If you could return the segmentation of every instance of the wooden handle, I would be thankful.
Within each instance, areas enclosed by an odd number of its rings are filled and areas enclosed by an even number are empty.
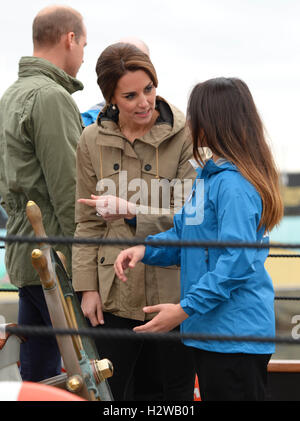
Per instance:
[[[39,207],[37,206],[35,202],[31,201],[29,201],[26,207],[26,211],[27,217],[31,224],[33,228],[34,232],[37,237],[46,237],[46,233],[43,225],[41,212]]]
[[[42,284],[45,289],[50,289],[54,287],[55,286],[55,282],[49,271],[48,264],[46,257],[44,255],[41,250],[37,249],[36,249],[32,251],[32,263],[34,267],[38,273],[40,277]]]

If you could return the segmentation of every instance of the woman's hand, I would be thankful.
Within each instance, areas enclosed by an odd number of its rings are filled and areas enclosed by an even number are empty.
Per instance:
[[[102,304],[100,294],[96,291],[84,291],[82,294],[81,308],[85,317],[89,318],[90,322],[92,326],[96,326],[100,324],[103,325],[104,321],[102,309]]]
[[[78,202],[96,208],[97,213],[102,216],[105,221],[111,221],[122,218],[131,219],[135,217],[136,213],[136,205],[121,198],[114,196],[110,195],[106,195],[100,196],[91,195],[91,199],[78,199]]]
[[[125,282],[128,279],[125,275],[124,270],[128,268],[134,268],[136,264],[137,263],[142,260],[145,254],[145,246],[141,245],[138,245],[127,249],[122,251],[118,256],[115,262],[114,266],[116,274],[120,280]]]
[[[148,306],[143,309],[145,313],[158,313],[152,320],[143,325],[134,328],[133,330],[138,333],[145,332],[167,332],[173,329],[177,326],[181,324],[188,316],[179,304],[174,304],[169,303],[165,304],[160,304],[153,306]]]

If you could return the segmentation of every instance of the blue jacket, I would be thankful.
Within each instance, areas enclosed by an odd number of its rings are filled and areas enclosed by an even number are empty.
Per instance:
[[[184,248],[147,246],[143,263],[162,266],[181,265],[181,306],[189,316],[181,325],[181,332],[233,336],[254,336],[275,337],[274,296],[272,280],[263,266],[269,252],[268,248],[255,249],[247,248]],[[197,168],[198,175],[190,195],[181,211],[174,218],[174,228],[146,239],[151,240],[215,241],[226,242],[269,242],[268,237],[264,235],[264,228],[258,229],[262,208],[261,198],[256,190],[239,172],[235,166],[224,160],[218,165],[209,159],[203,169]],[[240,353],[270,354],[275,351],[274,343],[214,341],[201,341],[188,339],[183,341],[187,345],[210,351],[229,353]]]
[[[88,110],[82,113],[81,114],[81,115],[83,122],[86,127],[92,124],[96,121],[99,114],[102,108],[103,108],[105,104],[104,101],[93,106]]]

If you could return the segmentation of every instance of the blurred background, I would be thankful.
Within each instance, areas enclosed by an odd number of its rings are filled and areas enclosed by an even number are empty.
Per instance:
[[[300,88],[300,0],[185,0],[151,0],[144,2],[137,0],[117,0],[106,2],[99,0],[55,0],[55,4],[69,5],[81,12],[84,18],[88,34],[88,44],[85,49],[84,62],[77,76],[83,83],[86,89],[73,95],[82,113],[103,99],[96,83],[95,65],[98,57],[106,46],[126,36],[135,36],[144,40],[150,49],[150,55],[157,72],[159,81],[158,94],[164,97],[185,112],[190,91],[197,82],[219,76],[231,76],[241,78],[248,84],[266,128],[270,144],[282,177],[283,187],[282,192],[285,205],[285,216],[280,226],[271,233],[271,241],[285,243],[300,243],[300,166],[299,162],[300,136],[298,127]],[[39,10],[52,3],[48,1],[34,0],[27,2],[16,0],[1,4],[0,29],[1,33],[0,82],[0,96],[17,77],[18,63],[21,56],[32,54],[31,28],[33,19]],[[275,287],[287,291],[297,290],[300,282],[300,259],[285,259],[271,259],[267,264],[274,280]],[[3,256],[5,251],[0,248],[0,281],[7,281]],[[5,215],[1,215],[0,233],[5,235]]]
[[[102,99],[100,91],[96,83],[95,65],[98,57],[105,47],[125,36],[136,36],[144,40],[149,46],[152,60],[157,70],[159,82],[158,93],[185,111],[189,94],[195,83],[217,76],[233,76],[241,78],[247,83],[253,95],[268,132],[270,140],[278,165],[283,172],[299,171],[298,154],[300,150],[299,133],[297,129],[300,87],[299,79],[300,71],[300,0],[185,0],[151,0],[144,2],[137,0],[116,0],[109,2],[98,0],[57,0],[52,3],[69,5],[81,12],[84,17],[88,32],[88,44],[85,50],[85,61],[78,74],[78,78],[83,82],[85,89],[74,96],[82,112]],[[0,27],[1,34],[0,81],[0,95],[17,78],[18,62],[21,55],[32,55],[31,25],[36,13],[44,7],[50,5],[52,1],[34,0],[27,2],[16,0],[12,2],[3,2],[1,6]]]

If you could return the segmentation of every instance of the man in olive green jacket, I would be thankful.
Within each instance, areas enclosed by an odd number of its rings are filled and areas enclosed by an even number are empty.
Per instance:
[[[33,25],[34,52],[32,57],[22,57],[20,61],[18,79],[4,94],[0,102],[0,194],[2,198],[2,205],[8,214],[7,235],[32,236],[32,228],[26,217],[25,207],[29,200],[35,201],[41,210],[46,233],[50,236],[74,236],[75,158],[77,143],[82,131],[82,122],[79,110],[71,96],[75,91],[83,89],[83,85],[75,78],[83,59],[83,51],[86,44],[86,29],[81,15],[70,7],[52,6],[44,9],[36,16]],[[25,243],[13,243],[6,246],[6,268],[12,284],[19,288],[19,324],[41,325],[51,323],[39,279],[31,263],[31,252],[36,245]],[[23,380],[38,381],[60,373],[60,357],[55,340],[30,337],[21,347],[21,372]],[[60,246],[60,250],[66,255],[70,271],[71,263],[71,247]]]

